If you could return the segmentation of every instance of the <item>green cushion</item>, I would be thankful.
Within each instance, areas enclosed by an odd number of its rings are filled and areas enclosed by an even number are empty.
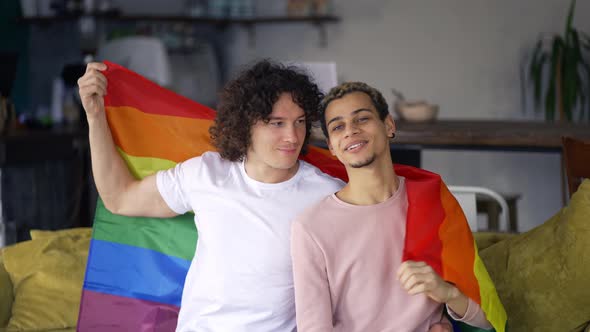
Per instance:
[[[508,315],[508,331],[582,331],[590,319],[590,244],[590,180],[585,180],[571,199],[568,205],[543,224],[532,230],[497,243],[481,251],[480,255],[484,262],[497,289]]]

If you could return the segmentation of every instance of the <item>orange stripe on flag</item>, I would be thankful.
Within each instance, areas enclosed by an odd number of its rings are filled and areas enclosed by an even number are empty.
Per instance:
[[[132,107],[107,107],[107,117],[115,143],[120,148],[127,154],[139,157],[151,157],[169,160],[175,162],[180,162],[202,154],[207,151],[212,151],[216,150],[211,144],[207,129],[213,124],[212,120],[188,118],[145,113]]]
[[[474,274],[475,254],[475,250],[473,237],[465,216],[459,205],[444,183],[442,181],[440,192],[442,205],[445,213],[445,217],[443,222],[439,229],[439,237],[442,243],[443,279],[456,284],[463,293],[477,303],[481,304],[480,292],[478,283]]]

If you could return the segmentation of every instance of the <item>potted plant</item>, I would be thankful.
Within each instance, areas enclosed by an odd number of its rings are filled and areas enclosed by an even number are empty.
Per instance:
[[[585,34],[573,28],[573,18],[576,4],[576,0],[571,0],[564,35],[555,35],[550,37],[550,43],[547,43],[547,39],[543,38],[536,43],[528,69],[529,77],[534,89],[533,94],[536,112],[544,109],[546,120],[552,121],[556,119],[570,122],[574,121],[574,112],[577,108],[578,119],[583,121],[585,114],[590,113],[590,38]]]

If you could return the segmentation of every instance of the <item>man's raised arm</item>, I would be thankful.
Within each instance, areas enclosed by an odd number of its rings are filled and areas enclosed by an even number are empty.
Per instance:
[[[107,89],[107,79],[101,72],[108,68],[104,63],[88,63],[85,74],[78,81],[80,95],[89,126],[89,139],[93,174],[98,192],[108,210],[116,214],[131,216],[160,217],[170,217],[178,215],[169,208],[158,191],[155,175],[151,175],[141,180],[136,180],[130,172],[115,146],[110,129],[107,122],[104,101]]]

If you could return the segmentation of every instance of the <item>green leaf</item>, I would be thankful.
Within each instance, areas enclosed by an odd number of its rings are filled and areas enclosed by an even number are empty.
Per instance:
[[[588,98],[590,95],[590,66],[587,61],[582,47],[584,42],[583,38],[585,37],[583,33],[579,34],[576,30],[572,29],[573,47],[572,53],[575,53],[575,95],[572,99],[572,110],[579,101],[579,119],[582,120],[586,112],[590,113],[590,111],[587,111],[590,105],[586,104],[589,102]]]
[[[543,49],[543,41],[541,38],[536,44],[533,52],[531,57],[531,61],[529,67],[529,71],[530,79],[533,85],[533,95],[534,105],[535,111],[540,111],[539,107],[541,100],[541,89],[543,81],[543,69],[547,61],[548,57],[547,53]]]
[[[542,44],[543,46],[542,40],[541,40],[537,42],[537,43],[531,57],[530,69],[530,73],[531,77],[533,76],[535,70],[538,69],[539,63],[540,58],[544,53],[542,49]]]
[[[545,116],[546,120],[554,121],[555,117],[555,81],[556,80],[552,79],[550,81],[548,90],[545,99],[545,112],[546,110]]]
[[[573,111],[576,101],[578,93],[578,50],[574,47],[564,47],[562,50],[560,63],[561,75],[561,82],[557,85],[561,87],[561,93],[563,110],[567,119],[571,121]]]
[[[584,116],[584,110],[586,106],[586,101],[587,99],[583,89],[580,92],[580,106],[579,119],[582,120]]]
[[[555,36],[553,39],[551,55],[550,64],[550,79],[547,92],[545,98],[545,102],[546,120],[554,120],[555,118],[556,99],[557,87],[558,83],[556,82],[558,71],[560,67],[560,62],[561,54],[563,50],[563,39],[559,36]]]
[[[580,110],[580,119],[584,119],[584,116],[587,115],[587,120],[590,120],[590,63],[588,62],[590,59],[590,54],[587,52],[583,52],[580,56],[580,61],[582,68],[585,72],[585,80],[582,80],[582,86],[581,90],[585,92],[585,103],[582,103]],[[586,51],[590,51],[590,38],[585,32],[580,32],[580,37],[582,46]]]
[[[579,121],[583,121],[584,117],[585,109],[587,100],[586,96],[583,92],[583,89],[580,93],[580,97],[579,110],[578,117]]]
[[[572,46],[575,51],[577,57],[576,62],[583,61],[581,42],[580,37],[577,31],[578,30],[573,29],[571,30],[572,40]]]
[[[577,1],[571,0],[568,10],[564,34],[553,36],[549,50],[543,48],[544,43],[542,39],[536,43],[531,60],[526,69],[529,73],[529,79],[533,86],[533,95],[536,111],[540,110],[539,103],[544,102],[545,115],[546,119],[551,120],[555,119],[557,107],[564,112],[560,115],[571,121],[579,107],[580,118],[587,114],[590,119],[590,63],[589,59],[590,53],[590,36],[574,28],[573,23]],[[548,78],[548,84],[544,83]]]
[[[586,101],[586,103],[582,103],[580,110],[580,116],[582,120],[584,116],[587,113],[589,118],[590,116],[590,64],[586,63],[587,62],[582,62],[582,69],[585,71],[586,75],[585,86],[582,87],[582,91],[584,92],[584,98]]]
[[[584,60],[580,41],[580,37],[578,33],[575,29],[571,29],[572,39],[572,44],[571,55],[573,63],[571,65],[571,72],[573,83],[571,88],[572,90],[570,97],[570,121],[573,117],[573,112],[576,105],[580,100],[580,109],[584,108],[583,107],[582,94],[585,88],[584,83],[580,76],[580,72],[583,68]]]
[[[583,32],[580,32],[580,41],[581,45],[585,50],[590,51],[590,37]]]
[[[519,65],[519,77],[520,87],[521,107],[521,111],[526,114],[527,106],[527,84],[528,82],[526,81],[527,77],[526,75],[527,71],[527,59],[523,57],[520,62]]]
[[[567,35],[568,31],[570,30],[573,23],[573,18],[576,4],[576,0],[572,0],[572,1],[570,4],[570,6],[566,23],[565,35]]]
[[[533,92],[533,96],[535,104],[535,110],[538,110],[541,100],[541,90],[543,82],[543,71],[546,64],[548,60],[548,55],[543,53],[541,57],[538,61],[534,66],[531,66],[531,78],[533,82],[534,88]]]

